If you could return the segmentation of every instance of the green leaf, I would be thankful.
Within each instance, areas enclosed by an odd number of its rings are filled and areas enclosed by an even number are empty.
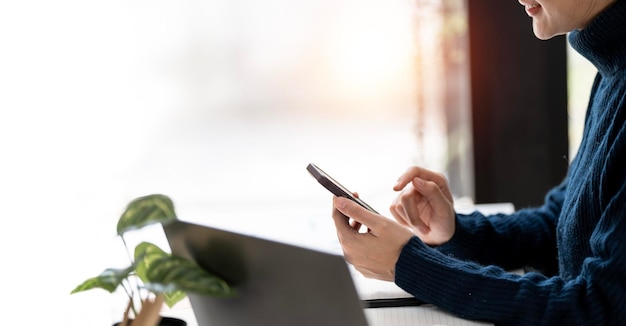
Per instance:
[[[164,289],[160,284],[148,283],[145,287],[152,292],[157,293],[162,293],[164,296],[164,301],[167,306],[171,308],[177,303],[183,299],[187,296],[185,291],[179,290],[172,290],[173,285],[169,286]]]
[[[85,281],[74,289],[71,293],[72,294],[79,292],[90,290],[96,288],[101,288],[107,291],[112,293],[133,270],[135,266],[130,266],[124,269],[116,269],[110,268],[105,270],[99,275],[95,277],[89,279]]]
[[[146,288],[155,293],[164,293],[166,296],[166,304],[171,307],[180,300],[185,297],[185,293],[191,292],[216,297],[226,297],[233,296],[235,292],[224,280],[206,271],[192,262],[186,259],[166,253],[155,245],[147,242],[142,242],[135,248],[136,273],[144,283]]]
[[[151,224],[158,223],[166,224],[177,219],[172,200],[167,196],[159,194],[155,194],[137,198],[130,202],[118,221],[117,228],[117,234],[121,235],[129,230],[138,229]]]

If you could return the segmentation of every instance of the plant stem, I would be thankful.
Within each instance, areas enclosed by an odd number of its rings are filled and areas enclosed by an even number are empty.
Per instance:
[[[123,235],[120,235],[122,241],[126,251],[128,257],[131,264],[134,264],[134,259],[133,255],[130,251],[126,241]]]
[[[128,280],[125,281],[129,284],[125,284],[124,282],[121,283],[122,287],[126,293],[129,299],[129,303],[131,310],[132,308],[133,313],[136,317],[137,314],[137,311],[135,307],[134,296],[134,291],[132,290],[132,286]]]

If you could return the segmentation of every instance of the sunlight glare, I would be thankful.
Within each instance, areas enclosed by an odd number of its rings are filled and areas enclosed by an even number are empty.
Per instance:
[[[405,2],[399,1],[393,6],[365,6],[358,12],[349,14],[347,18],[338,22],[330,44],[332,73],[335,81],[341,89],[356,96],[372,97],[372,92],[379,93],[394,93],[401,89],[411,80],[413,72],[412,58],[414,42],[411,21],[411,11]]]

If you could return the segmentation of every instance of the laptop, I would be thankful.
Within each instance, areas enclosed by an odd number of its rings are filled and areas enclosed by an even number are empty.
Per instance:
[[[173,254],[191,259],[203,268],[223,278],[237,289],[238,295],[232,298],[217,298],[189,293],[188,296],[199,326],[249,326],[253,325],[290,326],[330,326],[334,325],[349,326],[361,326],[368,325],[362,302],[359,297],[348,266],[343,256],[314,250],[201,225],[179,221],[164,226],[164,231]]]

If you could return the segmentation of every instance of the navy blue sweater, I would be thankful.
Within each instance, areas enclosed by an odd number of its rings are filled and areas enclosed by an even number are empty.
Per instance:
[[[520,210],[510,215],[457,214],[456,232],[449,242],[436,248],[428,247],[415,237],[404,247],[397,263],[395,281],[400,287],[419,298],[465,318],[490,321],[498,325],[626,325],[626,1],[617,1],[583,30],[570,33],[568,42],[598,68],[587,112],[582,142],[563,182],[548,193],[544,205],[536,208]],[[528,266],[558,270],[556,277],[535,272],[519,275],[508,273],[504,270]]]

